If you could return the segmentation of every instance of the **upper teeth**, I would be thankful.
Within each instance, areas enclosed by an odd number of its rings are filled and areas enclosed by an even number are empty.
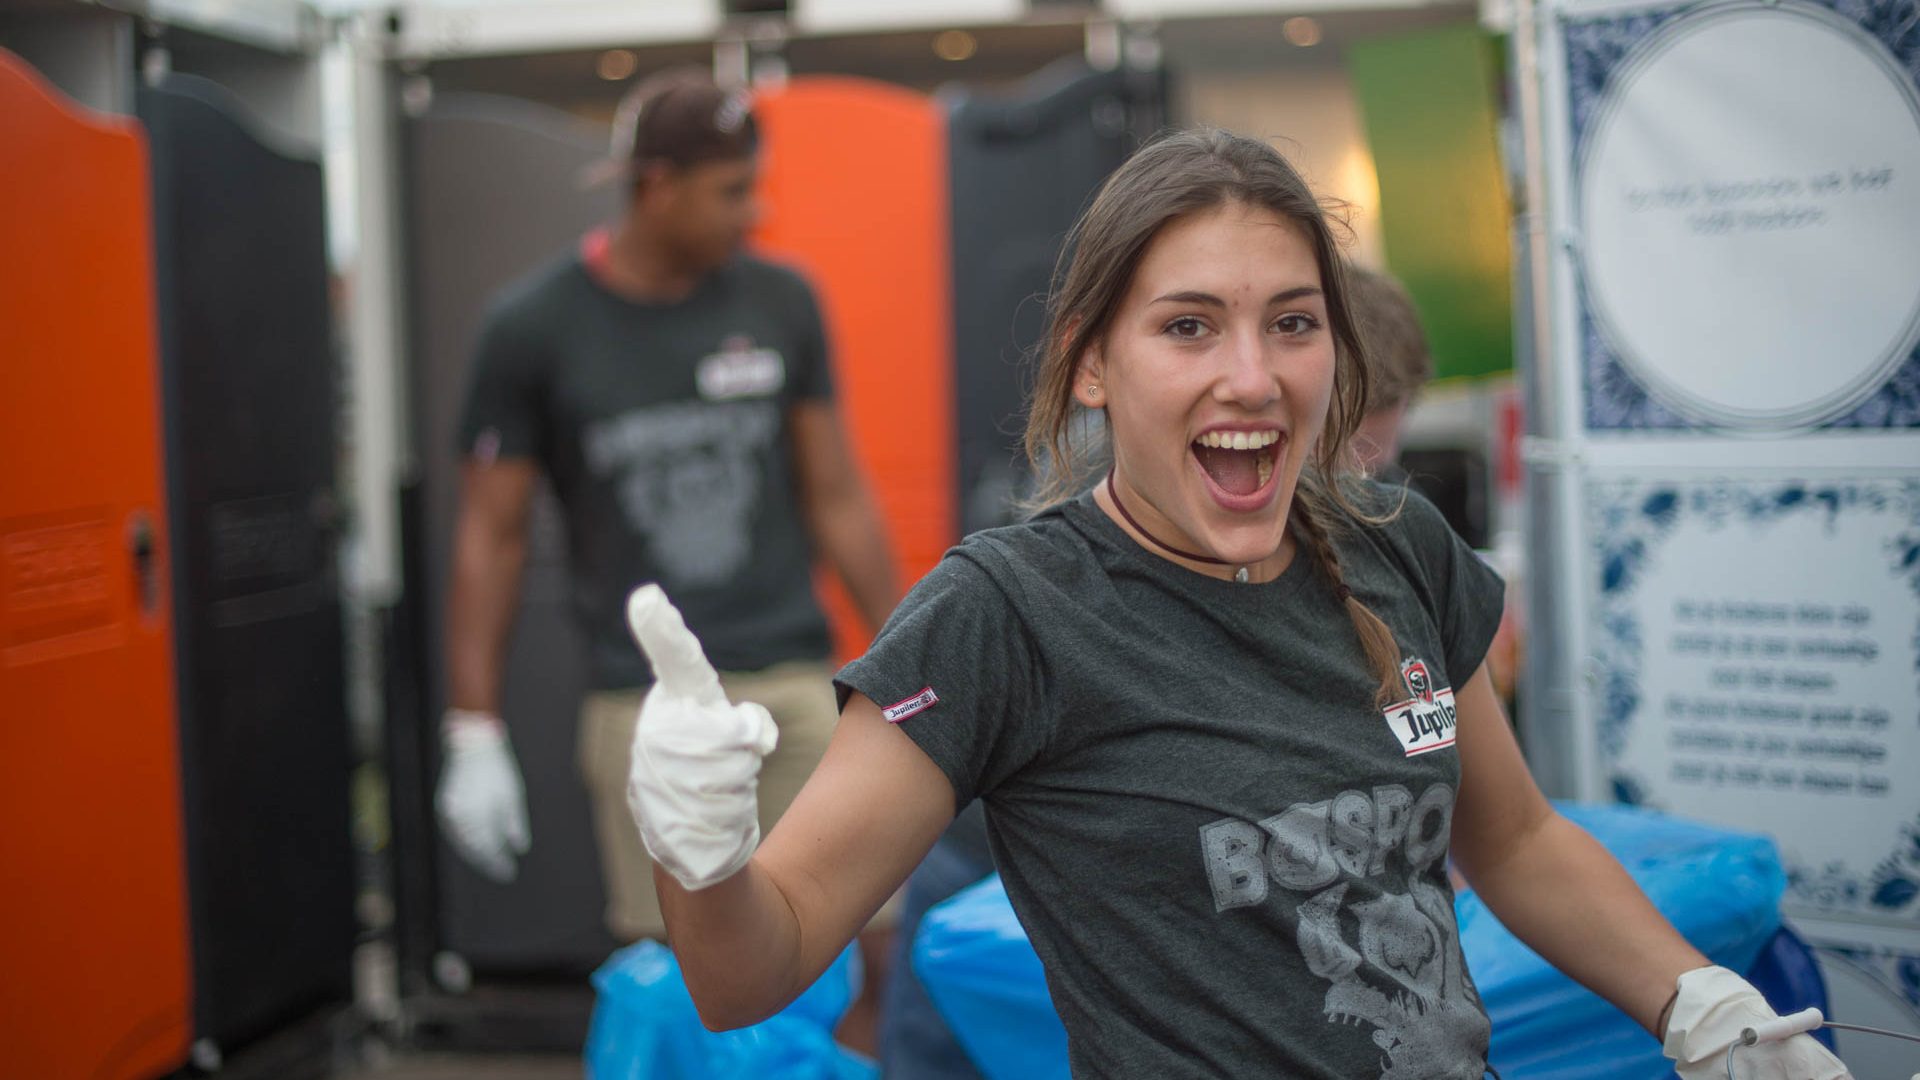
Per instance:
[[[1280,432],[1273,430],[1255,432],[1236,431],[1232,432],[1216,431],[1203,434],[1197,441],[1201,446],[1238,450],[1257,450],[1276,443],[1280,437]]]

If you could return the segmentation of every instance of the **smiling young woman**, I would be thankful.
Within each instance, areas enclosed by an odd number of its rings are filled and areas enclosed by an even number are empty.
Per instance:
[[[1055,296],[1026,432],[1027,453],[1045,480],[1029,507],[1037,510],[1069,500],[1086,472],[1069,434],[1076,406],[1106,411],[1113,464],[1109,487],[1095,498],[1139,538],[1199,572],[1250,584],[1273,580],[1291,563],[1300,539],[1347,611],[1384,696],[1391,696],[1400,661],[1390,631],[1347,586],[1328,522],[1347,518],[1379,524],[1383,519],[1354,504],[1355,490],[1327,481],[1363,415],[1369,384],[1336,240],[1321,205],[1298,174],[1265,144],[1224,135],[1188,134],[1149,145],[1122,167],[1150,180],[1125,188],[1111,181],[1072,234]],[[1146,444],[1157,426],[1134,438],[1139,394],[1116,394],[1103,378],[1149,387],[1176,382],[1211,398],[1205,409],[1213,426],[1192,433],[1176,454],[1187,461],[1174,467],[1164,446],[1157,457]],[[1241,439],[1268,444],[1252,451],[1238,447]]]
[[[1298,229],[1271,211],[1235,202],[1170,222],[1149,246],[1106,337],[1087,348],[1076,367],[1076,401],[1106,410],[1113,449],[1112,485],[1104,495],[1131,508],[1136,525],[1166,548],[1173,545],[1217,559],[1221,570],[1244,566],[1255,583],[1276,579],[1293,555],[1284,524],[1297,480],[1321,434],[1334,384],[1335,348],[1313,251]]]
[[[1772,1015],[1740,979],[1708,962],[1672,930],[1602,847],[1554,812],[1531,781],[1483,665],[1502,610],[1502,584],[1419,496],[1385,491],[1340,469],[1367,392],[1339,257],[1321,209],[1295,171],[1267,144],[1215,132],[1176,133],[1141,150],[1107,181],[1075,233],[1054,299],[1026,439],[1047,482],[1029,521],[969,536],[912,590],[867,653],[838,674],[842,719],[819,769],[762,845],[751,797],[766,727],[760,715],[719,698],[694,641],[657,596],[635,595],[634,626],[662,677],[640,713],[630,792],[642,804],[673,945],[702,1017],[715,1028],[753,1023],[779,1009],[817,976],[923,856],[959,807],[981,799],[1005,889],[1045,968],[1075,1077],[1480,1078],[1490,1030],[1460,948],[1447,869],[1450,857],[1502,922],[1542,955],[1659,1033],[1689,1080],[1705,1077],[1740,1025]],[[1795,1077],[1845,1075],[1805,1036],[1761,1049]],[[1067,438],[1086,411],[1104,413],[1107,437],[1090,449]]]

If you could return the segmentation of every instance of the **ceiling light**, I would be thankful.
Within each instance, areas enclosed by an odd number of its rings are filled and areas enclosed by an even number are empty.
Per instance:
[[[638,61],[635,53],[625,49],[611,49],[602,53],[597,60],[596,69],[598,76],[603,80],[617,82],[631,77],[637,71]]]
[[[948,61],[963,61],[973,56],[977,50],[977,40],[973,34],[963,30],[948,30],[940,33],[933,39],[932,48],[936,55]]]

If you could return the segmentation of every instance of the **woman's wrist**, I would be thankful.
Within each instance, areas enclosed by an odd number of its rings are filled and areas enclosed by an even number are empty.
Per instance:
[[[1651,1033],[1656,1040],[1664,1040],[1666,1029],[1670,1020],[1673,1009],[1678,999],[1680,991],[1677,985],[1656,1016],[1655,1023]]]

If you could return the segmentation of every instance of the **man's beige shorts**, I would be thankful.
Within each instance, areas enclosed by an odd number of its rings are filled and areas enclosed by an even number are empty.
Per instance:
[[[653,882],[651,861],[642,844],[626,800],[630,751],[643,690],[591,692],[583,703],[579,744],[580,765],[591,799],[608,898],[607,921],[610,931],[622,941],[666,937]],[[721,673],[722,686],[732,702],[755,701],[769,710],[779,731],[776,750],[764,760],[758,782],[759,819],[763,838],[793,800],[824,753],[839,717],[829,667],[824,662],[796,661],[749,673]]]

